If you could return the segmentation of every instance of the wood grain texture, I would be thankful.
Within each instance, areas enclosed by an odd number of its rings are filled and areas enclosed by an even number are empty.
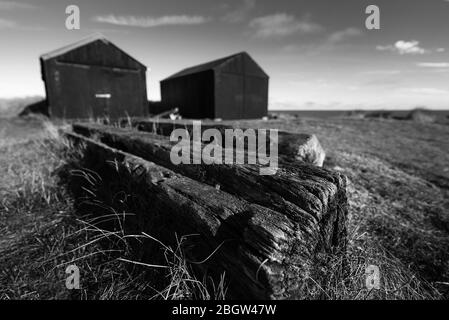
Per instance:
[[[312,134],[298,133],[292,133],[283,131],[279,131],[279,140],[278,142],[279,154],[300,161],[313,164],[317,166],[322,167],[326,156],[325,152],[316,136]],[[173,121],[164,119],[150,120],[143,120],[135,119],[131,121],[133,126],[142,131],[154,133],[165,136],[170,136],[174,129],[187,129],[191,135],[192,133],[192,120],[179,120]],[[206,130],[214,128],[220,131],[223,137],[225,136],[225,129],[233,129],[231,126],[219,123],[201,122],[202,133]],[[240,128],[244,130],[248,128]]]
[[[169,155],[172,144],[167,137],[126,129],[121,129],[89,124],[77,124],[73,126],[75,132],[91,138],[84,138],[75,134],[70,135],[85,142],[99,167],[114,163],[115,168],[122,173],[124,167],[127,178],[142,185],[134,192],[152,200],[149,212],[136,212],[144,220],[149,215],[158,214],[171,221],[167,234],[200,234],[201,241],[197,241],[190,254],[195,261],[200,261],[219,247],[213,258],[196,267],[204,270],[225,271],[230,278],[230,295],[237,298],[282,299],[300,298],[305,295],[304,290],[310,290],[309,278],[319,281],[319,270],[326,262],[326,255],[331,253],[337,248],[344,248],[346,243],[346,226],[347,206],[345,178],[339,174],[310,165],[285,161],[275,176],[259,176],[257,165],[187,165],[175,166],[170,163]],[[115,179],[113,174],[106,174],[103,179]]]

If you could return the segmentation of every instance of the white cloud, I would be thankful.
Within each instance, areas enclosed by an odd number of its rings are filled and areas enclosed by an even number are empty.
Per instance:
[[[401,41],[397,41],[394,45],[380,46],[380,45],[376,47],[377,50],[382,51],[390,51],[399,53],[400,55],[411,54],[415,54],[421,55],[429,52],[429,51],[425,49],[420,47],[419,44],[421,42],[414,40],[409,41],[399,40]]]
[[[403,88],[399,90],[408,93],[424,95],[445,95],[449,94],[449,91],[447,90],[435,88],[422,87],[424,88]]]
[[[438,48],[437,47],[436,52],[441,53],[446,51],[446,49],[444,48]],[[448,1],[449,3],[449,0]]]
[[[421,63],[417,63],[417,66],[421,67],[430,68],[449,68],[449,62],[419,62]]]
[[[154,17],[121,16],[116,16],[112,14],[111,15],[101,16],[96,16],[92,19],[97,22],[123,26],[139,27],[146,28],[161,26],[172,25],[197,25],[205,23],[209,20],[202,16],[175,15],[170,16]]]
[[[237,23],[245,20],[245,19],[250,12],[251,11],[255,8],[256,4],[256,0],[243,0],[243,2],[237,7],[223,16],[222,20],[231,23]]]
[[[423,54],[427,51],[419,46],[419,42],[417,41],[409,41],[411,42],[403,41],[397,41],[395,45],[400,54]]]
[[[32,5],[27,3],[21,3],[13,1],[0,1],[0,10],[5,10],[24,9],[33,9],[36,7]]]
[[[38,32],[41,31],[46,30],[46,28],[41,26],[27,26],[20,24],[19,25],[16,21],[5,19],[0,18],[0,30],[5,29],[25,30],[30,31]]]
[[[328,42],[333,43],[337,43],[343,41],[348,38],[362,35],[362,31],[359,29],[352,27],[339,31],[337,31],[331,34],[328,39]]]
[[[289,15],[285,13],[280,13],[256,18],[251,21],[249,25],[254,31],[254,36],[259,38],[278,37],[282,37],[287,36],[298,33],[301,34],[315,33],[320,31],[324,29],[322,26],[315,23],[310,22],[304,19],[298,19],[292,15]]]
[[[285,45],[281,49],[285,52],[291,53],[301,51],[308,54],[315,54],[319,52],[332,50],[339,44],[351,38],[363,35],[363,32],[359,29],[353,27],[349,27],[349,28],[333,32],[327,35],[323,35],[313,43],[303,44],[293,43]]]
[[[401,71],[399,70],[391,70],[383,69],[385,70],[379,69],[381,70],[372,70],[361,72],[362,74],[369,75],[396,75],[401,73]]]
[[[14,21],[3,19],[0,18],[0,29],[8,29],[16,27],[16,23]]]
[[[377,50],[382,51],[394,51],[394,46],[390,45],[385,46],[379,45],[377,45],[376,48]]]

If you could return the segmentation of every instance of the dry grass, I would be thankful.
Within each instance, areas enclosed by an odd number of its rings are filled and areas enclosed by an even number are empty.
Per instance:
[[[384,276],[384,280],[391,279],[391,283],[384,284],[384,288],[406,288],[408,283],[420,284],[419,294],[411,295],[400,290],[371,293],[370,297],[407,298],[418,298],[422,297],[449,298],[449,202],[449,126],[445,125],[389,120],[342,118],[314,119],[310,118],[278,122],[269,126],[291,131],[312,133],[316,134],[327,153],[325,167],[345,173],[349,180],[349,228],[351,233],[356,235],[349,244],[349,258],[363,256],[374,265],[385,267],[379,269]],[[356,282],[351,285],[355,290],[360,287]],[[363,272],[365,267],[361,265]]]
[[[74,210],[74,202],[57,173],[79,156],[78,151],[58,135],[56,128],[49,123],[43,123],[44,130],[39,135],[29,138],[3,137],[0,143],[0,172],[2,176],[0,187],[1,202],[0,209],[0,299],[219,299],[223,299],[226,293],[224,278],[216,286],[207,279],[196,279],[185,259],[182,249],[183,237],[174,249],[160,243],[155,246],[156,254],[164,257],[164,264],[156,267],[146,263],[135,261],[136,257],[132,251],[132,242],[144,243],[157,241],[148,234],[133,235],[125,234],[122,226],[127,214],[115,212],[114,208],[110,208],[111,214],[100,217],[92,217],[87,211],[82,215]],[[65,267],[75,263],[81,271],[81,290],[72,292],[65,288]],[[94,182],[95,175],[86,171],[73,172]],[[119,228],[112,230],[101,227],[112,223]]]
[[[13,126],[0,134],[0,263],[0,299],[222,299],[226,297],[226,276],[217,283],[194,275],[182,251],[185,237],[180,237],[175,245],[169,246],[160,242],[150,234],[126,233],[122,225],[131,212],[96,201],[98,177],[92,172],[81,170],[72,172],[92,182],[88,201],[109,212],[100,218],[75,210],[74,200],[57,174],[80,155],[58,136],[52,125],[32,126],[31,137],[22,132],[24,127]],[[432,299],[447,298],[449,274],[449,235],[447,172],[449,150],[444,141],[449,135],[448,129],[444,126],[425,124],[406,124],[399,126],[393,121],[329,119],[325,120],[301,120],[272,124],[288,130],[317,133],[328,154],[327,166],[348,175],[350,208],[349,225],[350,235],[347,254],[331,260],[331,268],[323,271],[328,275],[320,292],[311,292],[310,298],[335,299]],[[65,266],[76,262],[81,271],[81,290],[74,293],[65,289]],[[367,290],[365,284],[365,268],[370,264],[378,266],[381,272],[381,290]],[[135,252],[136,245],[152,247],[154,259]]]
[[[32,96],[30,97],[18,98],[4,99],[0,99],[0,117],[14,117],[16,116],[21,112],[29,105],[42,100],[44,98],[40,96]]]

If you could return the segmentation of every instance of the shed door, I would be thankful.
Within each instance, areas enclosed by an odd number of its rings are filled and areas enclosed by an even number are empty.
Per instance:
[[[108,89],[104,90],[104,89],[95,93],[95,98],[93,106],[93,114],[97,117],[109,117],[110,115],[110,101],[112,97],[112,95]]]
[[[138,116],[142,114],[143,103],[142,100],[142,86],[139,73],[135,71],[107,69],[98,69],[94,71],[96,75],[92,77],[93,81],[92,86],[95,90],[94,94],[95,98],[93,110],[95,116],[106,116],[114,119],[127,116]]]
[[[59,117],[68,118],[96,118],[106,116],[110,113],[110,98],[112,98],[109,82],[100,69],[90,66],[62,63],[58,64],[59,71],[57,71],[58,81],[56,84],[57,93],[60,98],[60,103],[56,102],[58,104],[55,109],[55,115]]]
[[[91,74],[89,78],[90,85],[88,86],[92,89],[90,93],[91,97],[91,113],[94,118],[103,117],[110,117],[112,99],[114,98],[111,86],[111,80],[107,73],[106,69],[92,68],[91,70]]]
[[[64,63],[58,63],[59,70],[55,71],[55,94],[59,100],[51,102],[55,105],[53,115],[58,117],[71,118],[95,118],[107,116],[114,119],[128,115],[133,116],[139,116],[143,114],[143,109],[146,102],[145,95],[145,80],[141,78],[139,71],[133,70],[113,69],[94,66],[88,66]]]

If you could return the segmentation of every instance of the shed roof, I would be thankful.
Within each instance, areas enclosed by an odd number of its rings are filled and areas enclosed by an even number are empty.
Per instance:
[[[82,39],[78,41],[62,47],[41,55],[41,59],[46,60],[51,59],[64,54],[68,52],[81,47],[88,44],[99,40],[105,42],[103,43],[108,44],[109,42],[103,35],[99,34],[94,34]]]
[[[226,63],[240,56],[248,56],[257,66],[257,63],[251,58],[247,52],[241,52],[226,57],[215,60],[202,64],[187,68],[180,71],[162,80],[164,81],[184,76],[198,73],[210,70],[214,70],[222,66]],[[260,70],[268,77],[263,70],[259,67]]]
[[[93,43],[97,41],[102,41],[104,44],[113,46],[124,53],[130,58],[138,63],[143,66],[145,66],[140,62],[121,49],[111,42],[103,35],[99,33],[96,33],[89,36],[78,41],[62,47],[41,55],[40,58],[44,61],[55,58],[59,56],[63,55],[71,51],[82,47],[89,44]]]

